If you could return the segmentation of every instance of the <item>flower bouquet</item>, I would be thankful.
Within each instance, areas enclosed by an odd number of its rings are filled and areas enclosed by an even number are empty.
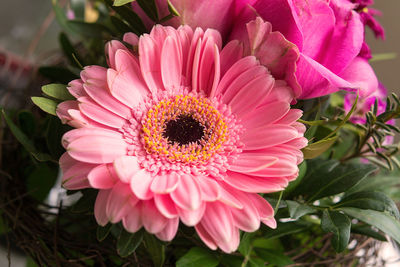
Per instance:
[[[400,99],[394,94],[389,94],[376,77],[368,61],[373,57],[364,36],[365,27],[370,27],[377,37],[383,38],[384,32],[375,18],[377,11],[369,7],[373,1],[351,0],[234,0],[202,1],[130,0],[62,1],[52,0],[54,14],[63,31],[59,37],[62,54],[56,65],[39,67],[39,73],[49,81],[42,88],[43,96],[32,96],[33,103],[41,109],[21,110],[4,109],[2,115],[9,128],[3,133],[3,147],[1,194],[2,220],[9,241],[24,250],[33,266],[251,266],[359,266],[384,264],[376,256],[381,241],[400,242],[399,212],[396,206],[399,162],[395,120],[400,117]]]

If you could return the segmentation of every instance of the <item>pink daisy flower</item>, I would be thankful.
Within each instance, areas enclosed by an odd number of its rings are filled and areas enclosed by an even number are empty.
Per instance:
[[[271,227],[276,227],[272,206],[257,193],[267,193],[282,190],[298,175],[297,165],[304,159],[300,150],[308,142],[303,136],[305,127],[297,121],[303,113],[299,110],[289,108],[294,94],[284,81],[274,79],[266,67],[262,66],[254,56],[246,56],[240,43],[234,40],[222,48],[221,35],[215,30],[193,30],[185,25],[177,29],[156,25],[150,33],[139,37],[129,33],[124,36],[124,41],[134,48],[128,48],[118,41],[112,41],[105,45],[109,68],[88,65],[81,73],[81,79],[70,82],[68,89],[77,100],[62,102],[57,109],[57,114],[63,121],[77,128],[66,133],[62,142],[67,151],[60,159],[64,187],[71,190],[93,187],[99,190],[94,209],[96,219],[99,225],[121,222],[128,232],[137,232],[142,227],[165,242],[174,238],[180,221],[188,226],[194,226],[201,239],[212,249],[220,248],[227,253],[237,250],[239,242],[239,230],[256,231],[262,222]],[[259,21],[248,24],[250,34],[256,27],[264,34],[253,37],[258,43],[267,40],[271,45],[271,51],[279,51],[279,46],[288,42],[277,33],[271,34],[270,25]]]

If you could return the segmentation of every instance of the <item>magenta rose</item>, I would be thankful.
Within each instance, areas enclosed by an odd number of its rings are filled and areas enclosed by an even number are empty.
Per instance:
[[[173,4],[181,15],[165,23],[176,27],[181,24],[188,24],[192,27],[214,28],[222,32],[224,40],[242,40],[244,47],[245,53],[255,55],[263,65],[267,66],[275,77],[285,80],[293,89],[296,97],[302,99],[314,98],[332,93],[341,89],[354,90],[360,89],[360,95],[367,96],[378,87],[378,81],[366,58],[360,55],[364,40],[364,28],[365,20],[359,13],[360,4],[345,0],[311,0],[307,1],[299,0],[243,0],[193,1],[171,0]],[[270,42],[289,41],[295,46],[299,54],[296,66],[286,66],[284,62],[292,62],[287,59],[293,57],[293,47],[288,46],[286,50],[266,51],[264,43],[258,43],[258,47],[253,46],[258,42],[249,43],[247,24],[258,16],[272,25],[272,32],[281,32],[286,40],[271,39]],[[160,17],[166,16],[169,12],[165,0],[157,0]],[[153,24],[134,3],[134,9],[140,13],[149,26]],[[280,59],[280,68],[272,68],[270,67]],[[291,77],[286,73],[291,73],[292,68],[296,68],[295,76]],[[288,50],[290,55],[285,55]]]
[[[241,0],[241,6],[237,6],[237,17],[230,38],[243,39],[245,23],[257,16],[271,23],[274,31],[279,31],[291,42],[297,46],[300,52],[300,56],[297,62],[296,78],[298,83],[302,88],[302,92],[299,98],[303,99],[317,97],[329,94],[342,89],[360,89],[360,95],[369,95],[377,86],[377,79],[367,60],[358,56],[364,40],[364,25],[359,14],[354,10],[357,6],[347,0],[333,0],[329,1],[313,0],[306,1],[294,0]],[[264,58],[259,58],[262,63]]]

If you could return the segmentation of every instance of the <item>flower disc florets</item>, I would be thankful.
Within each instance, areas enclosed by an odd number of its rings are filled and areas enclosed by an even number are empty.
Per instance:
[[[231,113],[229,108],[215,98],[211,99],[206,97],[203,93],[187,93],[187,89],[177,94],[163,93],[157,97],[153,97],[133,113],[139,122],[129,123],[122,128],[125,139],[130,145],[128,149],[128,155],[137,155],[142,166],[156,175],[163,171],[183,171],[187,173],[220,176],[226,172],[228,156],[232,157],[241,152],[240,148],[242,145],[239,140],[239,134],[242,128]]]

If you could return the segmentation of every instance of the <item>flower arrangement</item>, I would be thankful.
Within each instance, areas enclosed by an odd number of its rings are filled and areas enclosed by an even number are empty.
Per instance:
[[[365,27],[370,27],[378,38],[384,38],[383,29],[374,17],[379,13],[369,7],[373,1],[341,0],[322,1],[254,0],[183,1],[179,0],[121,0],[71,1],[64,7],[53,0],[54,13],[63,30],[59,38],[65,61],[56,66],[43,66],[38,71],[50,82],[42,87],[43,96],[32,96],[32,102],[42,110],[23,111],[3,110],[3,117],[8,126],[5,138],[15,137],[19,144],[3,145],[4,153],[1,189],[2,219],[16,243],[38,266],[348,266],[362,265],[377,259],[367,256],[366,249],[376,252],[374,240],[400,242],[399,212],[395,203],[398,170],[400,166],[395,133],[400,132],[394,121],[400,116],[400,99],[394,94],[389,95],[368,62],[373,56],[365,40]]]

